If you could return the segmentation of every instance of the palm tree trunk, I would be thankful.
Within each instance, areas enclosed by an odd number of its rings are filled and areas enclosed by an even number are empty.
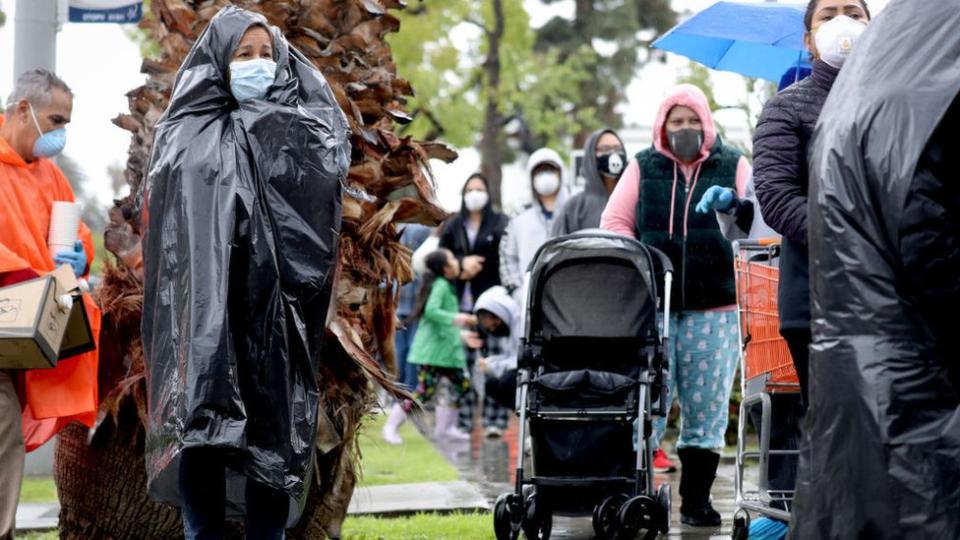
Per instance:
[[[130,441],[111,440],[106,444],[94,446],[87,443],[89,431],[81,424],[71,424],[60,433],[55,450],[55,478],[61,505],[59,524],[61,540],[117,539],[172,540],[183,538],[183,528],[178,509],[152,502],[147,494],[143,449]],[[137,425],[136,420],[124,422],[124,426]]]

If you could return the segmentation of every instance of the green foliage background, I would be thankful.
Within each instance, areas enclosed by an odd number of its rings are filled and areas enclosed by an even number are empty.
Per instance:
[[[563,147],[568,135],[584,125],[596,125],[592,107],[581,107],[580,85],[589,79],[585,51],[563,56],[557,51],[536,51],[535,46],[537,37],[521,0],[503,0],[505,27],[501,47],[501,84],[499,89],[491,89],[482,67],[488,51],[488,41],[484,31],[494,25],[491,0],[419,0],[410,2],[406,10],[399,13],[401,31],[388,37],[396,61],[398,74],[412,83],[418,95],[407,105],[415,118],[404,133],[420,138],[439,139],[458,147],[473,146],[482,128],[484,103],[496,92],[502,117],[521,114],[540,144],[550,144]]]

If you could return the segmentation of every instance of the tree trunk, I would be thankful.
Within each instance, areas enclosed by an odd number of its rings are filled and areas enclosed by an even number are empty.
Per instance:
[[[136,435],[129,433],[111,435],[104,445],[88,445],[88,429],[75,422],[60,432],[55,449],[55,465],[54,478],[57,485],[60,504],[59,525],[61,540],[115,540],[136,538],[143,540],[174,540],[183,538],[183,528],[179,510],[156,503],[147,494],[145,465],[142,444],[135,441]],[[134,414],[123,423],[128,426],[137,424]]]
[[[486,30],[488,45],[488,55],[483,65],[487,87],[487,99],[485,105],[483,130],[480,144],[481,162],[481,171],[488,179],[490,186],[490,199],[498,210],[501,206],[501,189],[503,157],[503,119],[499,109],[500,105],[499,97],[501,78],[501,68],[500,49],[505,24],[502,0],[493,0],[494,28]]]
[[[593,11],[593,0],[576,0],[573,24],[575,35],[580,37],[584,44],[591,47],[588,19]],[[580,130],[574,135],[573,142],[573,148],[578,149],[583,148],[591,132],[590,128],[586,126],[581,126]],[[596,93],[594,86],[594,82],[588,77],[580,82],[580,93],[581,99],[588,99]],[[591,102],[584,102],[577,107],[594,107],[598,104]]]

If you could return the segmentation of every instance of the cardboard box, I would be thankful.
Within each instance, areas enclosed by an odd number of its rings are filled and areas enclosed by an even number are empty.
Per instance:
[[[0,289],[0,369],[34,369],[56,367],[57,361],[95,349],[95,345],[78,283],[69,266],[64,266],[50,274]]]

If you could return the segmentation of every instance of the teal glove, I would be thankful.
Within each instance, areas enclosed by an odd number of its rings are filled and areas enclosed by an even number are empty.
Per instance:
[[[87,256],[81,241],[77,241],[74,246],[74,251],[64,250],[59,251],[54,258],[55,264],[59,266],[66,264],[70,264],[73,268],[75,274],[78,278],[82,276],[86,273],[87,265]]]
[[[696,207],[697,212],[703,214],[709,213],[712,210],[725,213],[730,211],[735,205],[735,199],[733,190],[719,186],[712,186],[706,191]]]

